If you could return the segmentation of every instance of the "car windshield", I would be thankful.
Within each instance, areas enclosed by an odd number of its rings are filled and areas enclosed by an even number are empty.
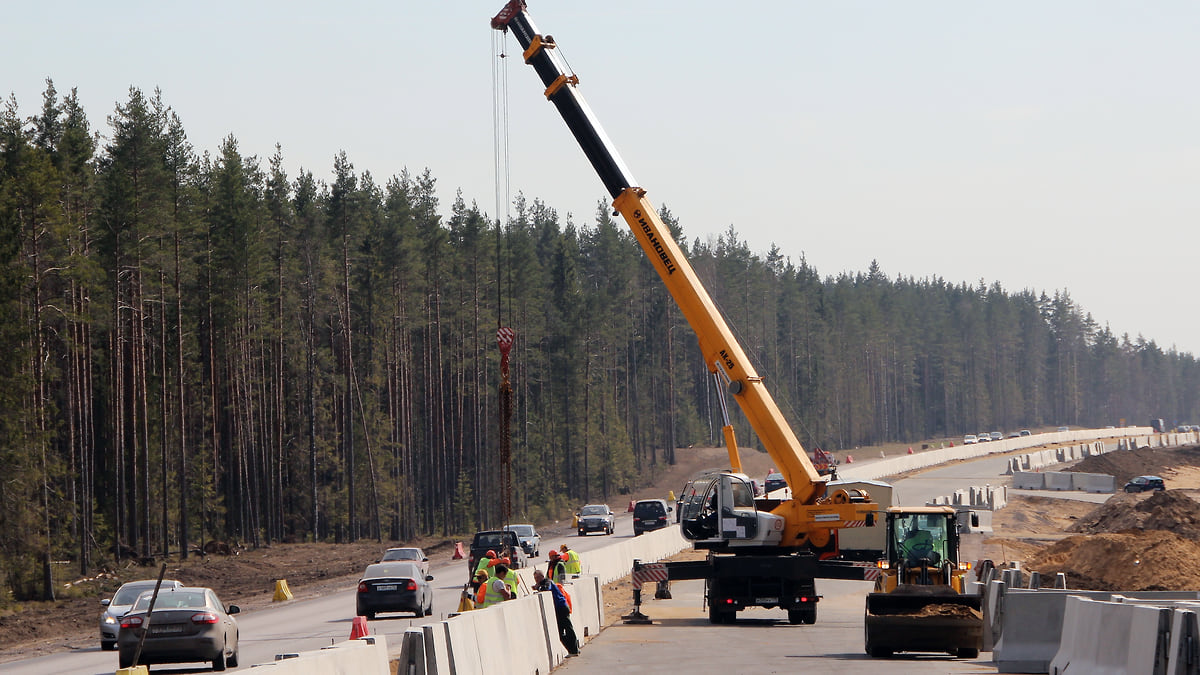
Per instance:
[[[152,591],[154,587],[153,583],[149,584],[142,584],[134,586],[126,585],[120,588],[111,601],[111,605],[132,605],[143,591]]]
[[[522,537],[530,537],[534,535],[534,529],[532,525],[512,525],[507,528]]]
[[[581,515],[606,515],[608,511],[607,506],[601,505],[591,505],[587,506],[584,506],[581,512]]]
[[[186,609],[203,608],[207,606],[204,591],[185,590],[178,591],[161,589],[154,606],[155,611],[161,610],[185,608]],[[141,593],[137,600],[132,611],[145,611],[148,607],[153,594],[152,590]]]
[[[387,563],[380,563],[368,566],[363,576],[363,579],[397,578],[423,579],[424,578],[415,564],[410,562],[391,562]]]
[[[385,554],[382,561],[409,560],[419,561],[422,557],[417,549],[409,548],[400,548],[396,549],[389,549]]]

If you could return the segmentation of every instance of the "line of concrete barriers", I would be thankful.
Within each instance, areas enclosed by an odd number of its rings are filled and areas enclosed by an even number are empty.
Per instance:
[[[1114,673],[1157,675],[1200,675],[1200,625],[1196,616],[1200,608],[1200,592],[1147,591],[1143,592],[1111,592],[1037,588],[1038,582],[1032,578],[1028,588],[1022,588],[1021,571],[1003,569],[1003,578],[988,578],[984,598],[984,651],[992,650],[993,660],[1000,673],[1047,673],[1051,675]]]
[[[524,597],[453,616],[446,620],[409,629],[404,636],[396,672],[403,675],[436,675],[452,673],[479,673],[494,670],[494,664],[505,663],[505,672],[544,675],[563,662],[567,654],[559,639],[553,601],[546,592]],[[599,633],[604,624],[603,585],[630,575],[632,560],[660,560],[687,548],[690,544],[682,536],[676,524],[666,528],[621,541],[589,552],[583,558],[583,573],[563,585],[572,598],[573,610],[571,615],[576,635],[582,644]],[[532,586],[532,569],[518,570],[528,585]]]

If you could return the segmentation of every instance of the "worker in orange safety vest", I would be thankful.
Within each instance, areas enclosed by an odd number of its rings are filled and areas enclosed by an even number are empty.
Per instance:
[[[488,579],[485,583],[481,585],[475,601],[476,608],[481,609],[512,598],[506,578],[509,572],[507,565],[502,563],[495,566],[496,576]]]

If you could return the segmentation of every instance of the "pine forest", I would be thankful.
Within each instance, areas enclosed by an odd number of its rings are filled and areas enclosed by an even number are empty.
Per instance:
[[[398,540],[459,534],[502,524],[498,326],[512,327],[511,390],[512,511],[521,522],[562,516],[584,502],[618,499],[674,460],[677,447],[721,444],[722,407],[695,339],[623,222],[598,198],[591,221],[572,222],[539,198],[519,195],[503,224],[461,194],[444,210],[429,170],[376,177],[340,152],[325,175],[286,175],[282,148],[266,159],[242,155],[232,135],[212,151],[197,151],[163,95],[132,88],[100,129],[87,119],[75,90],[62,96],[48,80],[40,109],[23,115],[12,96],[0,108],[0,472],[0,559],[7,599],[53,598],[50,561],[67,561],[82,576],[120,556],[184,555],[207,540],[238,541],[249,547],[288,541]],[[823,277],[803,260],[779,249],[755,253],[731,226],[718,237],[686,239],[686,227],[664,207],[661,212],[803,443],[829,450],[1044,425],[1146,424],[1151,417],[1200,422],[1200,369],[1195,358],[1140,336],[1114,335],[1061,290],[1049,293],[927,278],[891,278],[876,265],[861,273]],[[755,447],[754,433],[737,410],[730,411],[741,446]]]

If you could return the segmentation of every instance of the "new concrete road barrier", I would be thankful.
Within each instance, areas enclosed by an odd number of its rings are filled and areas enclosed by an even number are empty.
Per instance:
[[[361,638],[337,644],[323,649],[277,656],[274,662],[252,666],[265,669],[258,671],[269,675],[390,675],[392,671],[389,665],[388,650],[385,636],[380,635]]]
[[[1054,675],[1088,675],[1112,673],[1144,673],[1149,674],[1165,672],[1169,642],[1172,609],[1119,602],[1106,602],[1073,595],[1067,597],[1067,601],[1060,648],[1052,660],[1048,672]]]
[[[1091,493],[1114,493],[1116,489],[1116,480],[1114,476],[1106,474],[1082,473],[1072,473],[1073,487],[1076,490]]]
[[[461,613],[446,620],[406,631],[400,655],[395,661],[397,673],[416,675],[497,672],[535,675],[548,673],[566,658],[567,652],[559,638],[553,599],[549,593],[536,593],[486,608]],[[581,575],[562,585],[571,597],[573,626],[581,645],[598,634],[604,622],[602,584],[597,576]]]
[[[1197,433],[1154,435],[1149,427],[1128,427],[1117,429],[1096,429],[1045,433],[984,443],[936,449],[838,468],[841,480],[872,480],[897,475],[940,464],[1046,445],[1069,444],[1082,446],[1087,452],[1099,454],[1108,449],[1116,449],[1123,445],[1136,444],[1140,447],[1151,443],[1176,444],[1183,442],[1196,442],[1183,437],[1195,438]],[[1026,465],[1016,468],[1029,470],[1058,463],[1057,449],[1048,449],[1024,455]],[[1165,436],[1179,436],[1173,440]]]
[[[1168,653],[1169,668],[1164,670],[1171,675],[1195,675],[1200,674],[1200,627],[1196,610],[1180,607],[1173,612]]]
[[[1012,673],[1045,673],[1050,671],[1051,662],[1062,649],[1069,649],[1075,628],[1069,626],[1065,616],[1068,597],[1080,597],[1104,603],[1120,597],[1127,604],[1164,606],[1194,611],[1200,604],[1200,591],[1151,591],[1116,594],[1106,591],[1065,590],[1059,587],[1030,590],[1012,587],[995,579],[988,586],[984,604],[984,651],[991,651],[999,672]],[[1200,644],[1194,642],[1179,645],[1181,649],[1200,649]],[[1060,573],[1055,580],[1056,586],[1066,584]],[[1196,669],[1200,669],[1200,659],[1191,657]],[[1133,670],[1129,672],[1151,672]]]

